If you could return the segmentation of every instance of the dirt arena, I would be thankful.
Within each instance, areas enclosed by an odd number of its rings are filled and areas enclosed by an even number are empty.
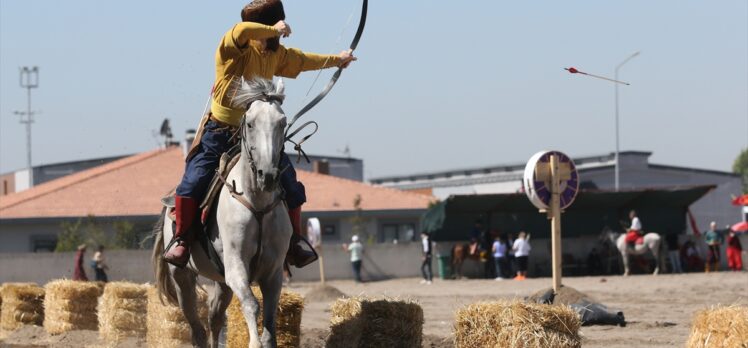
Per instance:
[[[613,309],[623,310],[629,325],[625,327],[599,326],[582,328],[583,347],[627,348],[636,347],[666,347],[683,346],[688,336],[691,317],[695,311],[715,304],[737,304],[748,305],[748,273],[735,273],[722,272],[707,274],[663,275],[658,276],[638,275],[625,278],[618,276],[564,278],[564,284],[583,292]],[[522,298],[550,285],[550,278],[515,281],[471,280],[449,281],[436,280],[432,285],[419,285],[419,279],[409,278],[359,284],[348,281],[334,281],[327,283],[349,295],[385,295],[393,297],[417,299],[423,307],[425,316],[424,333],[424,347],[452,347],[451,338],[454,310],[471,302],[504,298]],[[92,347],[104,345],[98,340],[96,332],[75,332],[53,337],[46,335],[41,328],[28,328],[14,333],[0,332],[0,347]],[[302,347],[323,347],[329,321],[329,306],[331,301],[309,302],[303,314],[302,326],[303,332]],[[317,283],[291,283],[290,289],[306,295]],[[120,347],[133,347],[144,346],[143,342],[129,340]]]

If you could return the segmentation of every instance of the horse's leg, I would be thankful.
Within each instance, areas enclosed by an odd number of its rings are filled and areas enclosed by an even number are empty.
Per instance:
[[[655,261],[655,268],[653,274],[654,275],[658,275],[659,273],[660,265],[661,261],[660,258],[659,243],[655,241],[649,246],[651,251],[652,251]]]
[[[262,280],[259,284],[263,295],[263,333],[261,339],[263,347],[268,348],[274,348],[277,346],[276,339],[276,320],[277,308],[281,291],[283,279],[282,274],[282,270],[278,270],[275,275]]]
[[[214,282],[212,289],[208,296],[209,306],[208,326],[210,330],[209,337],[210,348],[218,348],[219,342],[220,331],[225,323],[226,318],[225,315],[226,310],[230,303],[233,294],[230,288],[225,284],[217,282]]]
[[[259,312],[259,303],[250,288],[249,262],[254,252],[247,254],[246,260],[242,260],[242,253],[238,250],[232,250],[226,249],[225,254],[226,280],[228,285],[237,297],[241,305],[241,309],[247,323],[249,335],[249,348],[260,348],[259,334],[257,326],[257,319]]]
[[[184,315],[190,326],[192,334],[192,345],[198,347],[207,347],[207,338],[204,326],[199,317],[198,310],[198,303],[196,291],[196,275],[187,269],[170,266],[176,287],[179,305]]]
[[[625,250],[621,252],[621,253],[624,269],[624,276],[628,276],[629,274],[629,260],[627,252]]]

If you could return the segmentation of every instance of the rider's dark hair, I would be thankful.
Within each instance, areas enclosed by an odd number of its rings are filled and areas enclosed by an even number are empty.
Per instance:
[[[259,23],[271,26],[282,20],[285,20],[285,14],[282,2],[279,0],[254,0],[243,8],[241,12],[242,21]],[[266,40],[266,48],[271,51],[276,51],[280,45],[280,37],[275,37]]]

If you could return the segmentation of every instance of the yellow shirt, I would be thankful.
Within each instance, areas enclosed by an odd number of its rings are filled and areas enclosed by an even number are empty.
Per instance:
[[[333,55],[322,55],[303,52],[294,48],[287,48],[281,45],[276,51],[261,51],[259,42],[251,40],[262,40],[279,36],[278,31],[271,26],[250,22],[241,22],[228,31],[223,37],[216,52],[216,79],[214,84],[211,105],[211,114],[218,120],[225,123],[238,126],[246,110],[242,108],[237,109],[231,108],[231,98],[232,91],[229,87],[232,82],[243,77],[247,79],[260,78],[271,79],[275,76],[294,78],[302,71],[315,70],[338,66],[340,62],[340,57]]]

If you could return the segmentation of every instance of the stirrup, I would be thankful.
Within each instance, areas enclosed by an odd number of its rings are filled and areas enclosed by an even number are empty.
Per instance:
[[[299,240],[303,242],[307,245],[314,255],[313,257],[309,258],[309,260],[308,261],[301,264],[293,265],[297,268],[302,268],[318,260],[319,259],[319,255],[309,241],[303,236],[297,234],[296,236],[298,236]]]
[[[177,242],[182,241],[183,243],[187,243],[181,238],[172,237],[171,241],[166,245],[161,255],[162,260],[170,264],[180,268],[184,268],[188,265],[190,257],[188,256],[186,261],[182,264],[179,264],[167,259],[166,255],[169,251]]]

